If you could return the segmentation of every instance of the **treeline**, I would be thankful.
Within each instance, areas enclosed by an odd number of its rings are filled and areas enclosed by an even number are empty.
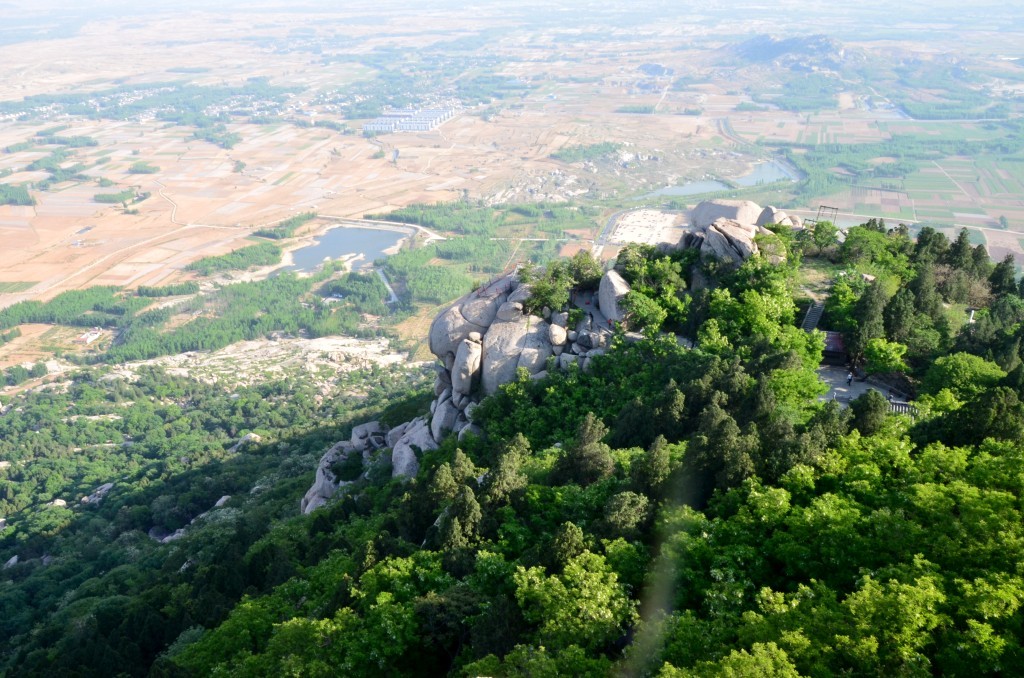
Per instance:
[[[99,145],[98,141],[94,138],[87,136],[69,136],[45,135],[37,132],[36,136],[40,143],[60,145],[71,148],[94,147]]]
[[[500,214],[492,208],[470,205],[463,202],[451,202],[430,205],[424,204],[413,204],[385,214],[366,215],[367,219],[383,220],[404,223],[411,223],[434,229],[470,235],[492,235],[501,221]]]
[[[889,229],[878,219],[848,230],[846,239],[836,251],[836,258],[856,271],[868,272],[875,279],[869,282],[861,275],[844,275],[834,282],[822,323],[844,333],[852,361],[870,373],[886,374],[894,385],[910,393],[927,387],[933,367],[955,354],[977,356],[985,360],[964,367],[959,380],[976,369],[1024,380],[1024,334],[1019,324],[1024,318],[1024,289],[1016,278],[1016,264],[1012,254],[993,264],[983,244],[973,245],[965,228],[952,241],[930,227],[922,228],[915,241],[910,238],[905,226]],[[948,433],[947,440],[979,442],[996,423],[984,418],[964,423],[966,430]],[[949,401],[940,406],[948,410],[965,411],[979,393],[966,394],[950,381]]]
[[[31,206],[36,204],[35,198],[31,195],[26,187],[21,185],[4,184],[0,184],[0,205]]]
[[[250,78],[242,86],[203,86],[174,81],[149,83],[142,85],[125,85],[95,92],[33,95],[18,101],[0,102],[0,112],[23,114],[29,114],[35,109],[57,105],[63,107],[65,113],[95,119],[109,119],[122,120],[134,118],[148,111],[157,111],[158,119],[184,124],[211,121],[204,111],[216,106],[224,106],[233,100],[248,101],[283,102],[287,94],[299,91],[295,88],[272,86],[267,78]],[[133,97],[123,97],[131,93]]]
[[[503,272],[515,250],[517,261],[547,262],[556,256],[559,245],[554,239],[538,243],[514,242],[510,239],[520,234],[532,234],[537,231],[559,235],[570,229],[593,229],[597,212],[591,209],[563,203],[516,204],[493,207],[460,201],[432,205],[414,204],[387,214],[370,215],[366,218],[418,224],[441,231],[463,235],[415,249],[405,249],[381,262],[399,290],[404,301],[438,304],[467,293],[476,282]],[[445,262],[445,266],[429,266],[435,258]]]
[[[47,302],[31,301],[22,301],[0,310],[0,329],[12,328],[24,323],[43,323],[69,325],[79,327],[90,327],[95,326],[112,327],[121,325],[138,310],[150,303],[144,299],[121,294],[119,288],[111,286],[97,286],[81,290],[73,290],[62,293]]]
[[[688,316],[697,329],[698,349],[685,350],[671,337],[617,343],[586,372],[570,369],[537,381],[524,376],[482,403],[473,416],[487,436],[463,438],[424,455],[415,481],[389,485],[363,480],[321,511],[274,529],[260,548],[264,572],[279,573],[283,555],[296,571],[269,594],[246,600],[215,630],[195,633],[171,663],[193,673],[340,670],[355,674],[424,672],[433,675],[688,675],[941,674],[1000,675],[1024,670],[1018,633],[1024,584],[1016,572],[1024,541],[1016,466],[1023,452],[1024,406],[1006,396],[985,441],[946,442],[947,425],[976,412],[923,411],[916,419],[890,416],[883,396],[865,396],[848,409],[818,399],[824,388],[814,373],[821,355],[821,339],[795,328],[793,269],[754,259],[732,272],[718,269],[717,288],[694,293]],[[925,384],[931,396],[953,383],[960,393],[977,392],[999,376],[936,362],[937,374]],[[631,264],[639,276],[654,276],[663,263],[641,251]],[[640,604],[653,596],[665,606],[651,616]],[[386,623],[402,625],[401,636],[381,630]],[[317,564],[300,568],[312,552],[322,553]],[[346,545],[335,552],[318,539]]]
[[[24,151],[32,149],[34,147],[34,143],[30,141],[26,141],[24,142],[19,142],[5,147],[4,149],[5,153],[15,153]]]
[[[785,79],[782,84],[782,93],[770,93],[771,90],[752,92],[751,99],[757,103],[770,103],[784,110],[795,111],[816,111],[836,108],[838,95],[846,86],[843,82],[835,77],[815,73],[811,73]]]
[[[319,296],[310,294],[313,285],[322,283],[335,272],[329,266],[315,276],[300,279],[290,272],[264,280],[228,285],[207,296],[197,298],[189,308],[194,316],[191,320],[168,331],[162,327],[171,316],[171,308],[149,311],[127,320],[118,340],[101,359],[113,363],[146,359],[191,351],[216,350],[242,340],[254,340],[278,333],[316,337],[334,335],[363,336],[380,336],[382,330],[364,326],[361,313],[383,314],[381,305],[373,301],[373,293],[366,288],[384,289],[365,279],[343,277],[336,289],[353,291],[354,296],[336,304],[323,301]]]
[[[19,328],[15,327],[16,328],[10,330],[6,332],[0,332],[0,345],[8,343],[14,339],[21,336],[21,332]]]
[[[67,181],[85,181],[89,179],[82,172],[86,167],[80,163],[76,163],[67,168],[62,166],[69,157],[67,151],[60,149],[52,152],[49,156],[35,160],[25,168],[29,171],[46,171],[50,175],[47,180],[35,183],[38,190],[47,190],[51,184]]]
[[[0,372],[0,384],[4,384],[8,386],[16,386],[21,384],[30,379],[42,377],[48,375],[48,370],[44,362],[37,362],[30,368],[26,368],[21,365],[16,365],[8,368]]]
[[[194,133],[192,138],[212,143],[222,148],[230,150],[242,140],[241,135],[237,133],[228,131],[225,125],[221,124],[207,126],[201,125]],[[189,121],[196,125],[197,121]]]
[[[127,173],[131,174],[154,174],[159,172],[160,168],[144,161],[134,162],[129,168]]]
[[[142,287],[134,295],[121,293],[116,287],[97,287],[66,292],[45,303],[36,301],[20,302],[0,311],[0,329],[15,328],[22,323],[47,323],[81,327],[118,328],[117,338],[103,355],[87,358],[93,362],[117,363],[201,350],[217,350],[238,341],[257,339],[276,332],[317,337],[342,334],[352,336],[379,336],[383,331],[363,324],[362,314],[386,315],[387,290],[378,278],[372,275],[347,274],[323,287],[321,294],[340,294],[345,298],[337,303],[326,302],[310,293],[314,285],[319,285],[335,274],[335,268],[327,266],[315,276],[300,279],[289,273],[265,280],[229,285],[210,294],[196,297],[185,305],[144,311],[154,297],[198,292],[198,283],[191,282],[162,287]],[[192,319],[169,330],[163,328],[173,315],[191,313]],[[2,336],[17,337],[18,330],[14,329]]]
[[[179,283],[163,286],[139,286],[136,291],[136,294],[141,297],[164,297],[191,294],[199,292],[200,288],[199,283],[192,281]]]
[[[1024,138],[1015,124],[997,123],[1005,128],[1007,134],[991,139],[973,141],[962,139],[932,139],[917,135],[894,135],[889,141],[863,144],[773,144],[774,148],[785,156],[787,161],[804,173],[806,178],[795,189],[796,200],[818,196],[849,188],[852,180],[835,175],[831,168],[839,167],[851,173],[857,180],[901,178],[919,169],[922,163],[958,155],[973,157],[989,155],[1012,155],[1024,151]],[[870,160],[879,157],[892,157],[895,161],[876,165]]]
[[[619,113],[634,114],[653,114],[655,111],[655,106],[651,105],[624,105],[615,109],[615,112]]]
[[[115,193],[101,193],[95,194],[93,198],[95,202],[107,204],[117,204],[131,201],[135,201],[137,194],[135,188],[129,188]]]
[[[369,215],[365,218],[404,223],[411,223],[446,232],[473,236],[512,237],[526,227],[549,233],[561,233],[567,230],[593,228],[599,209],[567,203],[547,203],[513,204],[490,206],[462,201],[430,204],[413,204],[389,213]]]
[[[346,436],[330,415],[351,410],[284,383],[234,391],[144,371],[138,383],[79,376],[66,392],[28,394],[0,422],[0,457],[14,459],[0,490],[37,508],[17,516],[0,558],[21,555],[0,592],[0,647],[11,675],[80,672],[295,675],[1014,675],[1024,672],[1020,629],[1024,613],[1024,518],[1019,470],[1024,454],[1024,381],[978,355],[994,345],[972,344],[927,368],[916,418],[890,414],[886,399],[873,390],[847,407],[819,400],[827,388],[817,378],[822,338],[796,327],[797,263],[801,244],[778,234],[787,265],[755,256],[735,270],[710,261],[675,261],[654,250],[636,248],[616,264],[653,302],[699,273],[713,284],[690,294],[685,320],[697,348],[684,349],[675,336],[615,337],[587,372],[573,367],[534,381],[525,373],[472,410],[480,436],[449,437],[437,450],[419,452],[416,477],[392,480],[389,452],[353,456],[336,469],[355,481],[312,515],[297,515],[297,499],[309,487],[318,455]],[[901,230],[866,224],[850,257],[866,251],[883,290],[902,265],[955,259],[930,232],[904,253]],[[100,505],[76,509],[43,505],[49,496],[76,499],[115,470],[127,476]],[[270,420],[283,432],[231,459],[224,450],[229,440]],[[182,527],[224,495],[232,498],[172,545],[156,545],[144,532]],[[431,395],[418,390],[380,416],[390,426],[399,422]],[[593,286],[594,262],[580,256],[561,272]],[[987,341],[1015,339],[1020,320],[981,333]],[[108,440],[108,462],[87,480],[84,472],[105,459],[87,446]],[[379,372],[362,376],[387,388],[396,381]],[[69,410],[122,417],[71,418]],[[373,388],[369,399],[382,406],[387,396]],[[975,327],[958,333],[958,340],[974,341]],[[1007,288],[990,309],[1015,297]]]
[[[373,273],[362,274],[353,272],[344,275],[338,279],[327,282],[320,289],[320,294],[338,299],[349,305],[358,312],[376,315],[385,315],[389,312],[386,303],[389,297],[388,290],[379,276]]]
[[[407,301],[437,304],[452,300],[470,291],[482,275],[490,277],[501,272],[510,253],[509,243],[480,237],[466,237],[431,244],[417,249],[404,249],[381,262],[391,278],[404,292],[403,296]],[[433,266],[429,263],[437,257],[459,265]]]
[[[186,270],[194,271],[203,276],[207,276],[217,273],[235,270],[246,270],[258,266],[264,266],[276,264],[281,261],[282,252],[279,246],[270,243],[259,243],[236,250],[224,255],[204,257],[187,265]]]
[[[310,211],[297,214],[279,223],[275,226],[261,228],[254,231],[253,235],[270,239],[278,240],[292,237],[298,228],[306,223],[318,217],[316,211]]]

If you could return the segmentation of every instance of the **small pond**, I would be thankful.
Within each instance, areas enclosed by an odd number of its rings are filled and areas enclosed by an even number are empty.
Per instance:
[[[747,174],[731,180],[740,187],[747,187],[784,180],[795,181],[801,178],[799,171],[779,159],[756,164],[753,170]],[[730,191],[732,187],[718,180],[700,180],[686,183],[682,185],[665,187],[644,195],[642,199],[661,197],[672,197],[689,196],[715,192]]]
[[[334,260],[346,255],[361,254],[363,257],[353,263],[353,270],[358,270],[372,266],[374,261],[386,256],[385,250],[394,247],[406,234],[401,232],[363,228],[336,227],[319,236],[314,244],[292,251],[293,264],[280,270],[308,272],[313,270],[327,259]]]

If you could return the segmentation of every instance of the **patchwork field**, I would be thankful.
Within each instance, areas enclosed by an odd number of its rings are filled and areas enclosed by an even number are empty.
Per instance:
[[[616,210],[639,206],[653,189],[712,179],[729,182],[789,144],[797,154],[832,145],[884,143],[902,137],[969,143],[997,140],[1006,130],[988,120],[909,120],[886,92],[845,80],[813,110],[783,110],[772,97],[800,78],[764,63],[744,62],[727,53],[735,38],[765,31],[760,19],[728,17],[729,39],[723,38],[724,17],[629,25],[595,35],[558,25],[528,35],[519,33],[514,16],[491,9],[453,21],[448,13],[418,7],[414,22],[401,12],[375,23],[337,13],[259,11],[153,15],[95,21],[68,38],[0,46],[0,104],[36,95],[69,96],[177,82],[204,88],[239,87],[263,77],[274,86],[293,88],[279,112],[260,123],[243,110],[252,101],[237,101],[214,111],[221,135],[238,136],[233,146],[195,138],[213,128],[166,121],[158,109],[116,119],[94,119],[88,106],[76,114],[0,115],[0,184],[46,183],[55,167],[66,173],[44,190],[32,189],[35,206],[0,205],[0,306],[94,284],[155,285],[189,277],[183,270],[190,261],[242,247],[254,229],[308,210],[339,217],[359,217],[419,202],[473,200],[488,203],[577,201]],[[742,196],[812,216],[820,203],[839,207],[844,223],[870,217],[973,227],[997,247],[1018,248],[1024,235],[1024,163],[1017,158],[947,155],[896,179],[860,179],[849,188],[791,196],[788,190],[751,187]],[[343,115],[344,106],[363,99],[410,100],[449,97],[474,78],[490,83],[453,118],[432,132],[403,132],[366,139],[357,133],[363,120]],[[909,55],[930,61],[928,48],[877,37],[848,47],[891,61]],[[550,157],[557,151],[609,142],[618,150],[602,158],[563,163]],[[49,129],[64,137],[90,138],[95,144],[66,147],[38,134]],[[990,38],[975,43],[998,54],[1014,46]],[[868,166],[898,163],[900,158],[880,152],[866,161]],[[1012,78],[995,82],[992,91],[1012,93]],[[854,176],[839,161],[829,170],[841,178]],[[96,202],[111,194],[129,195],[127,200]],[[1000,60],[992,73],[1012,67]]]

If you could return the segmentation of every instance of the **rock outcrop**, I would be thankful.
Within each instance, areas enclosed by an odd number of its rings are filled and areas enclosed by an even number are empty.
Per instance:
[[[775,224],[797,228],[802,228],[803,224],[800,217],[793,215],[789,215],[785,212],[773,206],[768,206],[763,209],[756,222],[756,226],[765,226],[769,224]]]
[[[419,460],[418,455],[424,451],[436,449],[437,445],[431,431],[430,426],[424,416],[408,423],[402,435],[393,447],[391,456],[393,477],[412,477],[419,471]]]
[[[598,298],[599,309],[606,319],[616,322],[625,321],[625,313],[621,306],[621,300],[630,292],[630,284],[614,269],[605,273],[602,277],[599,285]]]
[[[349,454],[353,453],[353,448],[349,441],[342,441],[330,448],[321,458],[316,471],[314,482],[300,502],[300,509],[302,513],[307,514],[326,503],[344,483],[337,478],[332,469],[335,464],[345,460]]]
[[[750,201],[713,200],[699,203],[690,213],[691,226],[685,230],[677,245],[681,248],[697,248],[703,258],[714,258],[729,264],[737,265],[760,252],[754,238],[759,235],[772,234],[764,225],[769,223],[796,226],[802,223],[798,217],[792,217],[772,206],[764,208]]]
[[[451,374],[452,389],[456,393],[468,395],[472,392],[481,370],[483,348],[480,339],[479,333],[471,333],[471,336],[461,342],[456,353],[455,360]]]
[[[529,285],[521,284],[514,274],[499,278],[456,302],[436,318],[430,331],[430,347],[439,362],[430,414],[416,429],[420,439],[416,446],[421,450],[438,444],[450,432],[460,436],[481,433],[480,429],[472,424],[472,411],[480,399],[497,391],[499,386],[515,379],[520,369],[536,379],[545,376],[549,369],[569,369],[572,364],[589,365],[588,358],[607,344],[608,331],[593,331],[586,319],[574,328],[570,327],[567,311],[546,308],[540,317],[524,310],[530,296]],[[630,287],[617,272],[611,271],[602,278],[597,299],[601,313],[614,321],[623,320],[621,300]],[[415,455],[404,447],[399,454],[399,439],[389,434],[387,443],[393,447],[392,460],[394,476],[413,474],[418,467]]]
[[[762,207],[751,201],[727,200],[712,200],[699,203],[690,213],[691,224],[697,229],[706,228],[721,218],[745,224],[755,224],[762,213]]]

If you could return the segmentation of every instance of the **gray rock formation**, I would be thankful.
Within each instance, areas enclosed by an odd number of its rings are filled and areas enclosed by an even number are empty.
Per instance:
[[[367,423],[359,425],[353,428],[350,440],[351,449],[361,453],[371,446],[380,447],[384,444],[387,431],[385,427],[375,420]],[[376,443],[372,440],[375,436],[377,438]]]
[[[493,321],[498,309],[503,301],[503,294],[491,297],[479,297],[469,300],[461,306],[460,311],[465,319],[469,322],[481,327],[488,327]]]
[[[389,448],[393,448],[397,443],[410,425],[412,422],[406,422],[397,426],[389,431],[386,437],[386,443]]]
[[[598,294],[598,302],[601,313],[609,320],[616,322],[624,321],[626,315],[621,307],[621,301],[630,290],[630,286],[616,270],[609,270],[601,279]]]
[[[506,301],[513,302],[523,303],[529,298],[531,291],[530,285],[521,285],[516,282],[511,283],[512,290]]]
[[[459,415],[459,411],[450,398],[439,400],[431,419],[430,428],[430,433],[435,441],[440,441],[443,437],[445,432],[453,430],[454,426]]]
[[[538,316],[521,316],[515,321],[497,321],[491,325],[483,339],[482,372],[482,385],[484,394],[489,395],[495,393],[499,385],[513,380],[520,361],[520,356],[527,347],[527,334],[536,333],[543,323],[544,336],[542,340],[547,341],[547,325]],[[534,347],[537,342],[531,341],[529,346]]]
[[[756,224],[763,210],[760,206],[751,201],[723,200],[713,200],[700,202],[691,212],[690,217],[692,225],[698,229],[702,229],[713,224],[719,217],[745,224]]]
[[[475,341],[468,338],[461,342],[456,353],[455,361],[451,375],[452,388],[455,393],[467,395],[471,393],[479,375],[482,361],[482,346],[479,340]]]
[[[227,452],[232,453],[236,452],[244,446],[250,443],[258,443],[262,441],[262,438],[257,434],[250,432],[241,437],[236,443],[227,450]]]
[[[432,435],[429,424],[424,416],[409,422],[405,431],[392,450],[392,477],[412,477],[419,471],[419,460],[418,456],[421,452],[438,448]]]
[[[353,453],[353,449],[350,441],[342,441],[331,447],[321,458],[317,468],[314,482],[300,502],[300,509],[303,514],[307,514],[326,503],[335,493],[343,483],[336,478],[331,468],[335,464],[346,459],[348,454]]]
[[[756,236],[772,234],[763,224],[776,223],[793,226],[801,221],[797,217],[792,217],[774,207],[763,208],[750,201],[715,200],[700,203],[690,212],[691,226],[685,230],[678,243],[678,247],[699,249],[702,257],[713,258],[736,265],[760,252],[755,240]]]
[[[106,483],[96,488],[91,494],[89,494],[81,499],[81,503],[86,504],[99,504],[114,486],[114,483]]]
[[[470,332],[486,332],[486,326],[471,322],[463,316],[460,305],[456,304],[435,318],[431,326],[429,337],[429,344],[431,352],[443,360],[446,355],[450,353],[454,356],[459,344],[468,337]],[[503,298],[500,303],[505,303]]]
[[[551,345],[561,347],[567,342],[567,330],[562,326],[552,323],[549,327],[549,341]]]
[[[802,227],[802,221],[799,216],[789,215],[785,212],[773,206],[767,206],[762,211],[755,223],[760,227],[770,224],[776,224],[798,228]]]
[[[520,302],[514,302],[510,301],[501,305],[496,314],[496,320],[508,322],[515,321],[523,316],[523,304]]]

